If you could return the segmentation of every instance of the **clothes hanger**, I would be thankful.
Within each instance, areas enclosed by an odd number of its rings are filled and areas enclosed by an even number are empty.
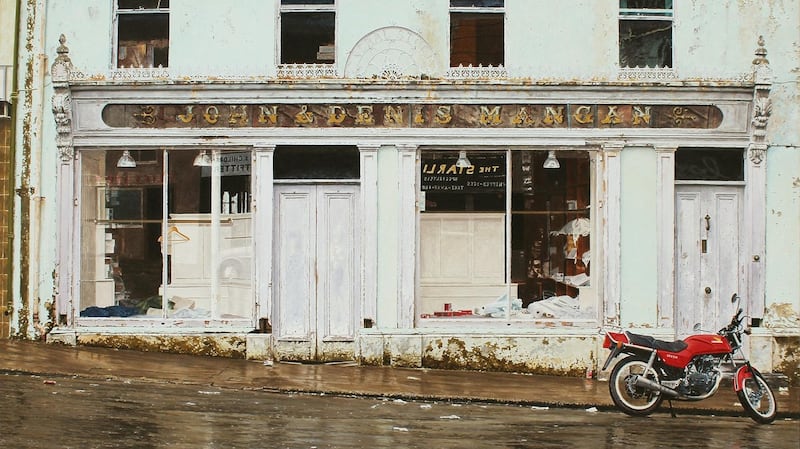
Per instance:
[[[188,236],[184,234],[179,230],[177,226],[173,225],[168,228],[167,234],[168,236],[172,236],[173,234],[177,234],[177,235],[180,239],[180,241],[187,241],[192,240]],[[160,242],[162,241],[162,237],[159,237],[158,240]]]

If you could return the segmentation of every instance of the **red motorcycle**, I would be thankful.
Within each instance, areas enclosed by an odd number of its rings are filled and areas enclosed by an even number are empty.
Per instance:
[[[730,323],[715,334],[697,334],[678,341],[662,341],[649,336],[626,332],[606,332],[603,347],[611,351],[603,367],[604,371],[619,354],[628,354],[612,370],[609,380],[610,395],[615,405],[625,413],[634,416],[646,416],[657,410],[663,400],[698,401],[711,397],[718,389],[723,376],[721,369],[722,363],[729,362],[734,366],[733,386],[741,404],[752,419],[761,424],[771,423],[777,416],[777,405],[773,392],[759,371],[752,366],[741,350],[743,333],[750,335],[750,328],[743,326],[743,310],[738,308],[739,296],[735,293],[731,299],[738,309]],[[733,357],[738,351],[742,360]],[[695,331],[699,331],[699,325],[695,325]]]

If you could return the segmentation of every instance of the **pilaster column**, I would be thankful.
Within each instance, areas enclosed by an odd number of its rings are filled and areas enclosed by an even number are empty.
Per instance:
[[[72,135],[72,111],[69,79],[72,66],[65,43],[67,38],[62,34],[59,40],[60,44],[57,49],[57,55],[51,67],[51,76],[54,93],[50,102],[56,126],[56,145],[59,157],[58,174],[58,203],[57,218],[59,231],[57,235],[57,256],[56,305],[57,323],[65,319],[67,325],[73,323],[75,318],[73,300],[75,291],[79,291],[77,273],[73,273],[73,253],[80,250],[73,247],[74,242],[79,242],[80,227],[78,221],[76,190],[74,172],[75,158]]]
[[[252,153],[252,163],[254,179],[254,190],[252,198],[253,244],[255,266],[256,318],[269,318],[271,323],[274,323],[271,316],[273,308],[273,227],[274,193],[274,175],[273,164],[275,145],[269,144],[261,144],[254,147]]]
[[[758,45],[753,62],[753,68],[755,85],[750,143],[747,150],[748,156],[745,160],[745,178],[747,182],[745,190],[744,221],[746,253],[744,259],[747,276],[747,311],[755,318],[761,317],[765,309],[766,201],[766,188],[767,184],[766,167],[768,142],[767,137],[767,125],[772,112],[771,101],[769,97],[772,83],[772,72],[766,57],[767,53],[763,37],[759,36]]]
[[[600,219],[604,222],[603,247],[605,256],[604,265],[604,294],[603,319],[605,324],[614,325],[620,325],[621,273],[621,238],[620,234],[621,226],[621,165],[620,154],[624,146],[623,142],[606,142],[601,145],[601,157],[602,175],[598,177],[604,187],[604,191],[600,196]]]
[[[361,314],[364,319],[371,319],[373,323],[377,323],[377,286],[378,252],[377,230],[378,226],[378,145],[359,145],[360,157],[360,190],[361,212],[361,243],[362,247],[361,262]]]
[[[656,147],[657,167],[657,195],[656,220],[658,277],[657,318],[659,327],[674,328],[674,281],[675,259],[674,255],[675,239],[675,190],[674,186],[675,160],[675,153],[678,147]]]
[[[417,236],[417,174],[417,146],[408,144],[397,145],[398,155],[399,222],[398,242],[400,275],[398,281],[398,328],[411,328],[414,324],[416,274]]]

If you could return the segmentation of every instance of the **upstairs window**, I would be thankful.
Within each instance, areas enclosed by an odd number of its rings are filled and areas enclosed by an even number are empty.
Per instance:
[[[498,66],[504,64],[504,0],[450,0],[450,66]]]
[[[116,5],[117,34],[116,67],[120,68],[143,67],[167,67],[169,52],[169,0],[117,0]]]
[[[652,68],[672,68],[673,64],[672,56],[673,24],[673,0],[620,0],[619,33],[619,63],[621,68],[645,67]]]
[[[281,0],[281,41],[280,64],[333,64],[335,60],[335,0]]]

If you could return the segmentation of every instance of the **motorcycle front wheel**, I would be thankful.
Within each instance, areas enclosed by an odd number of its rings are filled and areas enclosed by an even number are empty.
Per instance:
[[[744,379],[741,390],[736,392],[740,402],[749,416],[755,421],[762,424],[769,424],[775,420],[777,413],[777,406],[773,392],[761,374],[753,368],[750,368],[752,375]]]
[[[633,385],[637,376],[642,376],[654,382],[659,383],[658,375],[653,369],[647,370],[647,361],[637,356],[630,356],[619,362],[612,371],[609,380],[609,388],[611,397],[615,405],[625,413],[632,416],[646,416],[652,413],[659,407],[663,400],[661,393],[657,391]]]

